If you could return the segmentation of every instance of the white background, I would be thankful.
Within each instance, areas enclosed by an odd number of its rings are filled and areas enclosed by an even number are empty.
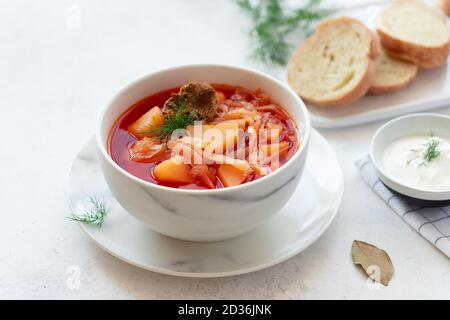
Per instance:
[[[166,276],[142,270],[122,262],[99,249],[85,236],[77,225],[65,218],[70,213],[66,188],[68,173],[75,154],[93,134],[98,112],[117,90],[128,82],[151,71],[179,64],[212,62],[252,66],[248,59],[247,20],[230,0],[209,0],[113,1],[73,0],[12,1],[2,0],[0,4],[0,204],[0,298],[253,298],[299,299],[372,298],[450,298],[449,260],[396,216],[360,179],[353,163],[356,156],[367,151],[370,138],[381,123],[377,123],[339,130],[320,130],[337,153],[344,172],[346,188],[343,204],[337,217],[323,236],[304,252],[282,264],[248,275],[219,279],[189,279]],[[376,290],[368,289],[364,274],[352,264],[350,250],[353,239],[364,240],[385,249],[391,255],[395,268],[395,274],[389,286]],[[80,270],[80,289],[73,289],[67,285],[71,265]],[[73,17],[79,10],[80,28],[73,28]],[[437,110],[450,115],[450,108]]]

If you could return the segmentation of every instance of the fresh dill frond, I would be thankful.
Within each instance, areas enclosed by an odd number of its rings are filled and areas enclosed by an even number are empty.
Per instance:
[[[252,57],[266,64],[272,64],[285,65],[291,48],[291,44],[288,40],[288,36],[295,31],[300,31],[300,33],[307,36],[311,34],[313,30],[313,23],[326,17],[336,11],[332,9],[323,9],[319,7],[322,0],[309,0],[303,7],[297,8],[289,8],[285,6],[283,0],[258,0],[254,1],[248,0],[236,0],[237,5],[251,17],[253,23],[250,33],[250,37],[254,49]]]
[[[177,105],[175,110],[164,118],[165,120],[164,125],[156,127],[150,126],[146,131],[142,132],[149,135],[158,136],[163,139],[169,137],[175,130],[180,129],[184,129],[188,126],[193,124],[196,119],[190,112],[186,110],[186,102],[184,98],[180,98]]]
[[[440,155],[440,151],[438,148],[438,146],[440,142],[440,140],[433,135],[432,136],[429,140],[426,145],[426,147],[423,153],[423,157],[424,161],[423,164],[425,164],[429,163],[435,159]]]
[[[409,150],[414,154],[407,162],[407,166],[414,160],[419,159],[423,159],[417,166],[425,166],[431,162],[439,156],[441,152],[438,148],[440,142],[439,137],[438,139],[432,131],[430,137],[427,142],[423,144],[423,148],[415,148]]]
[[[108,212],[109,211],[105,204],[104,200],[96,197],[89,196],[88,202],[91,204],[91,208],[83,213],[77,214],[73,214],[68,218],[74,221],[83,222],[81,223],[96,225],[101,227]]]

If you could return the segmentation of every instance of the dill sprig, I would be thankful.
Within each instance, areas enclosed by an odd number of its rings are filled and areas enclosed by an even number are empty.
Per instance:
[[[413,160],[422,159],[418,166],[424,166],[428,164],[439,156],[441,152],[438,148],[440,142],[439,138],[435,137],[434,133],[432,131],[430,137],[427,142],[423,144],[423,148],[418,148],[409,150],[413,153],[413,157],[407,160],[407,165],[411,164]]]
[[[250,33],[250,37],[254,47],[254,51],[252,57],[266,64],[273,64],[284,65],[290,52],[291,45],[288,41],[288,35],[294,31],[298,31],[307,36],[311,34],[313,30],[313,23],[332,14],[336,10],[330,9],[322,9],[318,7],[323,0],[308,0],[305,6],[298,8],[285,8],[283,0],[258,0],[254,1],[248,0],[236,0],[239,7],[249,15],[253,23]]]
[[[176,106],[176,109],[170,114],[164,117],[165,120],[164,125],[156,127],[152,126],[142,133],[154,136],[158,136],[163,139],[169,137],[175,130],[180,129],[184,129],[188,126],[194,123],[196,119],[190,112],[186,110],[186,101],[184,98],[180,97]]]
[[[68,218],[74,221],[83,222],[81,223],[96,225],[101,227],[108,212],[109,211],[105,204],[103,199],[100,199],[96,197],[89,196],[88,202],[91,204],[91,208],[83,213],[77,214],[73,214]]]
[[[440,151],[438,148],[440,141],[439,139],[433,136],[429,139],[429,140],[423,153],[423,157],[424,161],[423,164],[429,163],[435,159],[440,155]]]

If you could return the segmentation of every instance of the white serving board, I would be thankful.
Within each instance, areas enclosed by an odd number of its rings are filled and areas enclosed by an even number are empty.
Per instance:
[[[351,126],[389,118],[404,114],[430,110],[431,109],[450,106],[450,74],[449,69],[448,64],[432,69],[420,69],[416,79],[408,87],[404,88],[397,92],[381,95],[368,95],[358,100],[350,105],[336,108],[331,107],[319,107],[311,104],[306,104],[310,112],[312,125],[319,128],[335,128]],[[387,1],[378,1],[377,3],[340,10],[336,16],[350,16],[360,20],[367,24],[371,29],[375,29],[374,21],[377,14]]]

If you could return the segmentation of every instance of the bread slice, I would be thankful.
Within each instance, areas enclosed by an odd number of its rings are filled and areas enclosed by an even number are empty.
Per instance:
[[[382,46],[392,55],[415,63],[424,68],[430,68],[438,66],[446,62],[449,53],[450,45],[450,34],[445,15],[439,10],[418,1],[410,0],[399,0],[385,7],[380,13],[377,20],[377,28]]]
[[[446,15],[450,15],[450,0],[439,0],[439,5],[440,7]]]
[[[314,35],[306,40],[304,44],[295,52],[288,66],[288,82],[300,97],[314,104],[322,106],[338,106],[348,104],[365,95],[371,84],[375,71],[375,59],[377,52],[377,43],[371,31],[360,21],[346,17],[327,19],[319,24]]]
[[[410,62],[398,59],[390,56],[382,49],[376,60],[375,75],[370,88],[370,93],[381,94],[396,91],[404,87],[414,80],[417,74],[418,66]]]

